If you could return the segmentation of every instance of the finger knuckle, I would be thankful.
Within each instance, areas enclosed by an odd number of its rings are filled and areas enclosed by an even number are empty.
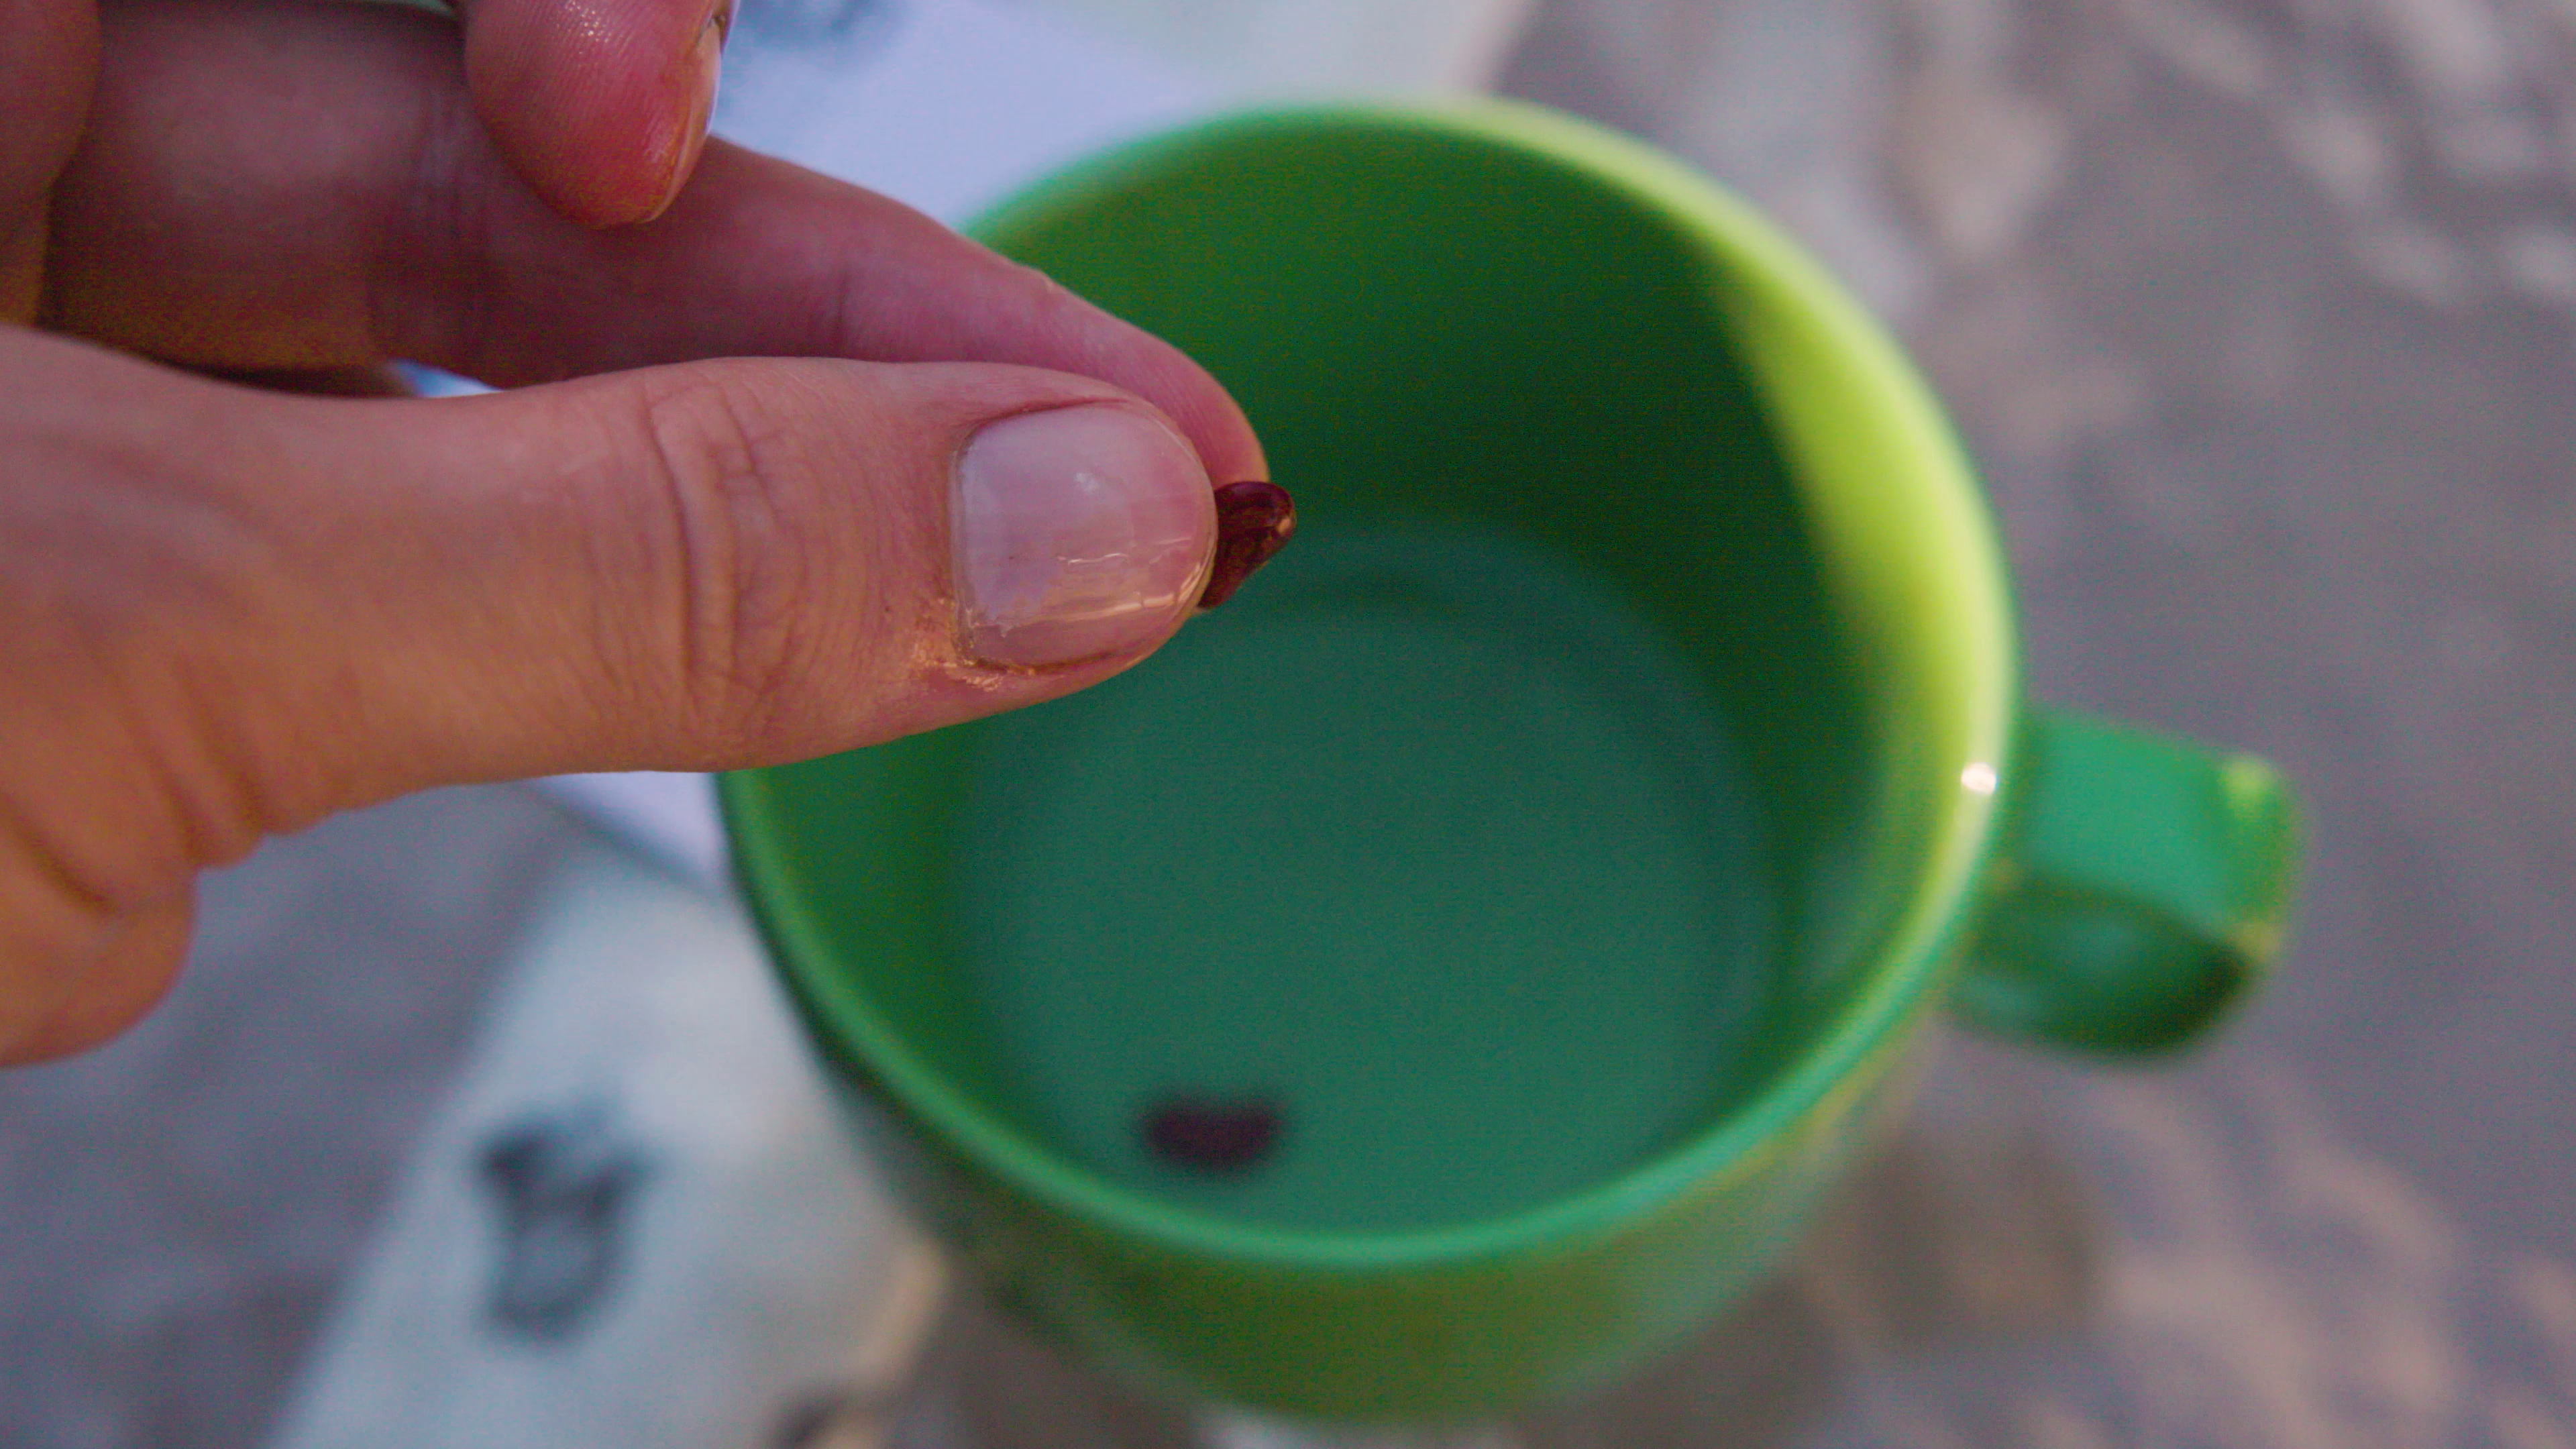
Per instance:
[[[783,694],[809,650],[808,601],[814,584],[797,522],[813,514],[820,468],[801,431],[775,394],[742,369],[699,369],[647,391],[642,422],[674,552],[671,629],[682,697],[716,741],[729,745],[765,732],[778,714]]]
[[[0,509],[0,717],[24,725],[0,774],[0,825],[17,822],[21,844],[39,840],[88,887],[113,898],[158,887],[182,871],[236,859],[282,820],[285,770],[276,763],[278,729],[238,706],[265,684],[255,656],[276,618],[273,550],[254,517],[218,482],[179,466],[158,447],[110,432],[9,428],[19,472]],[[112,832],[96,829],[96,818],[111,813],[120,823]]]

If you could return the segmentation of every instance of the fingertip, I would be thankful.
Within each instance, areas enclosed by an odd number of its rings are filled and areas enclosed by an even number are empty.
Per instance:
[[[590,7],[555,0],[481,0],[467,11],[464,65],[476,114],[512,167],[554,210],[587,227],[606,228],[648,221],[666,210],[685,185],[704,146],[732,11],[732,0],[652,0],[605,27]]]
[[[685,104],[674,116],[673,128],[664,139],[647,148],[649,156],[670,158],[652,162],[647,169],[661,174],[657,193],[636,221],[651,221],[668,209],[687,184],[704,149],[720,79],[722,51],[730,24],[730,0],[720,0],[716,10],[705,18],[685,64],[679,87]]]

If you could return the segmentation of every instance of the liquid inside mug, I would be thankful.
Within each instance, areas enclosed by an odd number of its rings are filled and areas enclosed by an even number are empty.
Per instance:
[[[1759,1280],[1898,1100],[1910,1049],[1941,1009],[2004,1033],[2097,1052],[2157,1052],[2192,1040],[2246,993],[2278,946],[2293,858],[2288,797],[2268,767],[2024,702],[2004,560],[1970,469],[1932,398],[1892,344],[1821,270],[1742,204],[1641,145],[1539,109],[1484,102],[1433,111],[1345,107],[1261,113],[1202,125],[1090,160],[999,209],[980,235],[1194,354],[1242,401],[1302,514],[1299,539],[1233,599],[1132,671],[1077,696],[1004,717],[721,783],[737,863],[780,970],[896,1186],[1009,1306],[1071,1347],[1149,1386],[1317,1422],[1473,1421],[1615,1378]]]

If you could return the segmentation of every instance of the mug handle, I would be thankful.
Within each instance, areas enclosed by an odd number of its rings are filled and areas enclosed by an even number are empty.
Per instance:
[[[1949,1007],[1968,1024],[1994,1033],[2099,1054],[2150,1054],[2180,1048],[2201,1037],[2264,977],[2282,942],[2298,859],[2297,807],[2284,780],[2265,762],[2034,704],[2025,711],[2003,842]]]

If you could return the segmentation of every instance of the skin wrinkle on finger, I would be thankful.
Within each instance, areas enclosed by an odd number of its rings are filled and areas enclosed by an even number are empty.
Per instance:
[[[554,437],[593,440],[561,454],[563,465],[541,486],[554,496],[525,495],[517,505],[535,515],[563,510],[562,533],[577,556],[563,566],[571,577],[623,581],[620,588],[566,600],[567,633],[580,641],[581,678],[525,699],[494,700],[493,709],[515,720],[557,695],[575,698],[593,749],[649,749],[643,741],[620,742],[620,720],[667,734],[706,736],[697,753],[715,759],[763,734],[777,664],[755,682],[741,662],[755,652],[779,656],[792,651],[775,630],[758,629],[772,616],[802,614],[806,570],[777,526],[759,523],[775,483],[760,470],[806,467],[763,452],[754,439],[767,428],[744,419],[757,408],[720,377],[643,375],[636,388],[561,391],[546,428]],[[613,515],[625,526],[584,528],[575,519]],[[644,440],[637,450],[619,447],[620,436]],[[511,763],[494,760],[483,767],[507,774]],[[757,632],[768,644],[747,643],[740,636]]]
[[[710,720],[729,720],[754,738],[771,722],[742,714],[767,714],[797,647],[809,582],[800,552],[780,539],[781,515],[804,511],[771,493],[786,481],[815,478],[811,461],[799,456],[794,430],[772,417],[757,394],[703,374],[640,391],[636,430],[652,441],[652,493],[669,509],[680,583],[665,592],[673,603],[678,702]]]
[[[117,989],[127,983],[112,979],[124,926],[136,913],[78,874],[63,853],[38,830],[0,778],[0,1065],[55,1056],[112,1035],[158,1000],[178,966],[185,940],[171,946],[157,967],[159,980],[142,993]],[[75,1039],[56,1049],[48,1040],[50,1023],[93,1006],[100,995],[133,1002],[132,1012],[107,1011],[100,1030],[75,1032]]]
[[[288,610],[279,587],[290,572],[238,489],[197,487],[192,460],[220,459],[253,480],[271,475],[274,455],[232,435],[226,418],[157,389],[151,368],[25,333],[8,339],[17,369],[42,368],[51,391],[0,405],[0,427],[11,436],[16,475],[0,506],[9,564],[0,611],[12,621],[6,651],[16,738],[8,765],[23,818],[53,818],[48,850],[96,897],[117,909],[160,891],[176,871],[238,858],[264,833],[302,823],[298,813],[219,762],[246,757],[256,742],[230,735],[241,723],[208,696],[259,691],[254,655]],[[159,806],[106,817],[36,810],[24,790]],[[268,751],[289,759],[300,752],[284,742]]]
[[[65,975],[59,1000],[13,1038],[11,1024],[0,1018],[0,1066],[50,1060],[89,1049],[117,1035],[148,1013],[169,991],[184,964],[194,916],[193,889],[109,922],[89,960]]]
[[[0,954],[0,981],[5,981],[20,961],[39,951],[58,953],[86,948],[87,940],[118,914],[120,907],[79,878],[36,829],[28,815],[6,790],[0,790]]]

